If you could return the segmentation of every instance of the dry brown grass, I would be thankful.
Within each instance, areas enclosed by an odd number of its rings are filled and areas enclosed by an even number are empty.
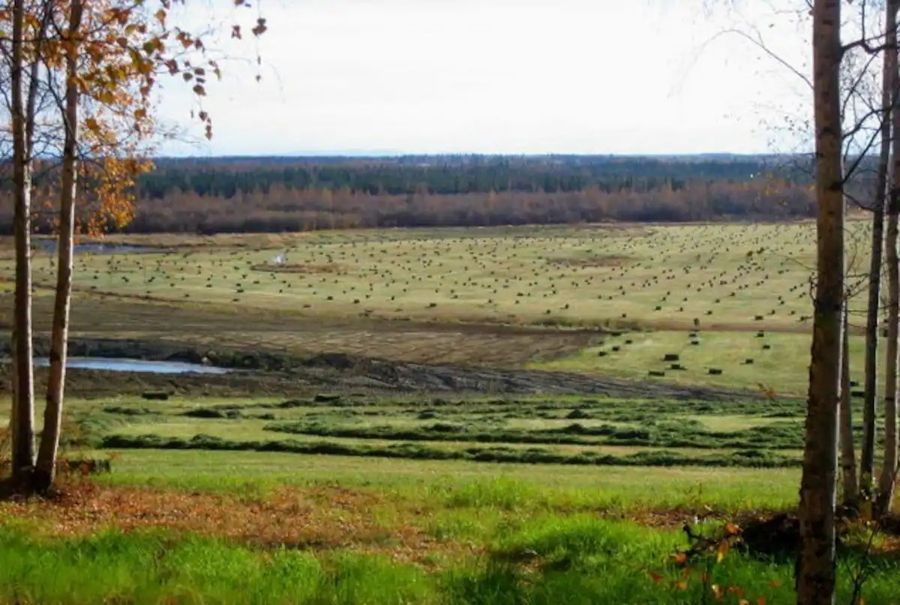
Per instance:
[[[444,553],[471,551],[472,546],[436,539],[414,524],[417,510],[406,510],[410,503],[396,502],[381,493],[328,486],[282,488],[267,496],[243,497],[237,495],[137,487],[110,487],[82,481],[68,484],[57,496],[49,500],[28,499],[0,502],[0,523],[4,517],[32,522],[42,533],[51,536],[86,536],[109,528],[127,532],[150,529],[164,529],[226,539],[263,548],[287,547],[320,550],[345,549],[384,554],[398,560],[420,562],[437,551]],[[399,514],[380,514],[394,510]]]

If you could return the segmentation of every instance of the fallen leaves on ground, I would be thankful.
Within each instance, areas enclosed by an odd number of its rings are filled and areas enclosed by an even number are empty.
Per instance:
[[[304,488],[283,488],[265,496],[243,497],[233,494],[184,491],[146,487],[108,487],[86,482],[69,486],[55,499],[0,502],[0,525],[5,517],[34,521],[40,530],[52,536],[80,536],[111,528],[127,531],[162,528],[228,539],[264,548],[281,547],[320,550],[344,548],[384,554],[401,561],[424,562],[437,552],[450,554],[473,547],[434,538],[416,526],[400,522],[384,523],[378,511],[390,511],[396,504],[385,496],[374,492],[352,490],[336,486],[319,486]]]

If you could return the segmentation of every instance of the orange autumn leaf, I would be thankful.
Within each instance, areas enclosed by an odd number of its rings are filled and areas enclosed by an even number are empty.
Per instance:
[[[719,563],[725,558],[730,549],[729,543],[724,541],[720,542],[716,550],[716,562]]]

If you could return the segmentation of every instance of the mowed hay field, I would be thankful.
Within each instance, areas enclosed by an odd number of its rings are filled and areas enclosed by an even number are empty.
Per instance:
[[[88,244],[79,261],[77,286],[84,291],[189,303],[202,302],[300,312],[321,318],[363,315],[386,319],[507,323],[521,325],[580,326],[593,327],[613,325],[689,329],[698,321],[704,330],[766,328],[799,332],[809,311],[809,281],[814,241],[812,224],[798,224],[735,224],[622,227],[613,226],[329,232],[282,236],[158,237],[108,238],[108,253]],[[39,284],[50,285],[53,274],[50,252],[38,251],[35,278]],[[115,241],[135,246],[116,251]]]
[[[344,351],[413,361],[471,363],[583,372],[671,382],[769,390],[788,395],[803,395],[810,330],[814,227],[811,223],[552,227],[358,231],[266,236],[110,236],[104,252],[87,243],[78,260],[74,330],[86,334],[114,333],[121,336],[158,336],[249,348],[269,348],[304,353]],[[868,223],[854,220],[849,229],[854,273],[866,272]],[[40,297],[55,282],[50,251],[37,251],[35,277]],[[853,298],[851,323],[862,325],[865,291]],[[862,340],[852,338],[854,379],[860,378]],[[7,246],[0,271],[11,276],[12,260]],[[624,337],[604,335],[600,331],[628,331]]]

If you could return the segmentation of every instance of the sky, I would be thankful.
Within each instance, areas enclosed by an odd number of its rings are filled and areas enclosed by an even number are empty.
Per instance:
[[[203,143],[196,128],[188,129],[190,141],[168,142],[160,151],[172,155],[298,155],[321,154],[482,153],[674,154],[723,152],[750,153],[796,150],[798,136],[784,131],[789,119],[804,121],[811,93],[801,79],[732,30],[760,36],[764,43],[801,72],[807,71],[808,22],[766,0],[255,0],[270,28],[257,43],[220,41],[229,57],[223,80],[210,86],[203,106],[215,120],[215,137]],[[171,124],[190,124],[191,96],[173,81],[162,92],[161,115]],[[224,23],[234,15],[222,11],[232,0],[209,0],[209,4],[184,17],[195,22]],[[258,51],[262,59],[260,83],[252,60]]]

